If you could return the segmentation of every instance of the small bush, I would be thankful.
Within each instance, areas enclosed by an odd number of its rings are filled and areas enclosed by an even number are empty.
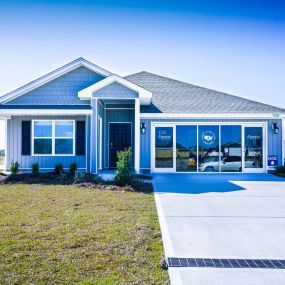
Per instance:
[[[54,173],[59,175],[59,174],[63,173],[63,164],[61,163],[59,163],[55,165],[54,168]]]
[[[94,184],[99,184],[103,182],[103,181],[102,177],[98,174],[91,174],[91,178],[90,176],[91,180],[91,182],[96,183]],[[87,174],[86,172],[85,176]]]
[[[118,152],[118,156],[117,169],[114,176],[115,183],[120,186],[125,186],[132,183],[133,177],[131,165],[131,153],[130,148],[127,150]]]
[[[34,176],[38,176],[39,174],[39,163],[35,162],[37,163],[33,163],[32,166],[32,173]]]
[[[10,170],[12,174],[15,174],[19,172],[19,169],[20,163],[16,161],[14,164],[13,160],[10,165]]]
[[[63,182],[67,182],[68,181],[68,177],[67,174],[62,171],[61,170],[60,175],[58,179],[61,183]]]
[[[285,174],[285,166],[280,166],[276,167],[276,173],[278,173]]]
[[[80,171],[76,170],[74,176],[74,183],[79,183],[84,182],[85,173]]]
[[[72,162],[69,167],[69,171],[72,176],[75,176],[75,174],[77,170],[77,163],[76,162]]]
[[[82,183],[87,182],[92,183],[99,184],[103,181],[100,175],[96,174],[87,173],[85,172],[75,171],[74,182],[75,183]]]

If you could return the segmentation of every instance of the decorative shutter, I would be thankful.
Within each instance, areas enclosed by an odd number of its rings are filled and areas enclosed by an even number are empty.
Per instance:
[[[31,155],[31,121],[22,121],[22,155]]]
[[[85,121],[77,121],[76,124],[76,155],[85,155],[85,144],[86,144],[85,140],[86,134],[85,125]]]

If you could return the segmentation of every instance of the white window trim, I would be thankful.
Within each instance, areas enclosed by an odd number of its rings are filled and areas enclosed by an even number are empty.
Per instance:
[[[269,168],[267,165],[268,149],[268,122],[241,122],[239,121],[233,122],[177,122],[173,121],[173,122],[166,121],[164,122],[152,122],[151,125],[151,173],[162,173],[164,169],[155,168],[155,127],[167,127],[171,126],[175,129],[178,125],[188,125],[200,126],[207,125],[211,126],[213,125],[217,126],[230,125],[240,125],[242,128],[242,132],[244,132],[244,127],[263,127],[263,159],[264,165],[263,163],[263,168],[249,169],[244,169],[244,151],[242,154],[242,172],[238,172],[240,173],[264,173],[268,172]],[[182,172],[184,171],[177,172],[175,167],[172,171],[168,171],[168,173],[176,173],[183,174],[181,173],[207,174],[212,175],[210,174],[227,173],[237,173],[237,172],[199,172],[198,170],[195,172]],[[242,133],[242,148],[244,148],[244,136]],[[175,149],[174,157],[176,157],[176,147]],[[197,137],[197,146],[198,144],[198,135]],[[176,143],[176,136],[175,138],[175,145]],[[175,160],[174,158],[174,163],[176,163]]]
[[[52,119],[54,120],[46,119],[41,119],[39,120],[32,120],[32,156],[75,156],[75,120],[65,119],[67,120],[57,119]],[[35,154],[34,151],[34,139],[51,139],[52,141],[52,153],[50,154]],[[71,154],[55,154],[55,140],[58,139],[72,139],[73,141],[73,153]],[[55,123],[57,122],[72,122],[73,126],[73,136],[71,137],[56,137],[55,134]],[[52,136],[50,137],[35,137],[34,134],[34,124],[37,122],[51,122],[52,124]]]

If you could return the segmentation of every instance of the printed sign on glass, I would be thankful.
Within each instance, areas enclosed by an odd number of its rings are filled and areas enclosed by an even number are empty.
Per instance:
[[[164,148],[167,147],[172,147],[173,145],[173,128],[169,127],[158,127],[155,129],[156,135],[156,147]]]
[[[268,166],[273,167],[278,166],[278,156],[276,155],[269,155],[268,158]]]

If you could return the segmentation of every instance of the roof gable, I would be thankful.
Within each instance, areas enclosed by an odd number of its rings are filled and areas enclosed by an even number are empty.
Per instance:
[[[141,105],[149,105],[151,101],[152,95],[152,93],[145,89],[121,77],[117,75],[112,75],[94,84],[79,92],[78,93],[79,98],[82,100],[89,100],[93,97],[96,97],[96,93],[110,85],[114,86],[114,84],[114,83],[118,83],[115,86],[123,86],[123,87],[131,90],[138,93],[139,100]],[[118,93],[116,97],[120,98],[119,97]]]
[[[64,75],[80,67],[84,67],[98,74],[104,78],[108,76],[112,75],[112,73],[82,58],[79,58],[58,69],[45,75],[25,85],[11,92],[0,97],[0,104],[4,104],[16,98],[34,90],[39,87]]]
[[[22,106],[33,105],[90,105],[90,101],[83,101],[79,99],[77,93],[81,90],[105,78],[97,73],[96,73],[85,67],[81,66],[57,78],[18,97],[7,102],[5,105],[18,105]]]

